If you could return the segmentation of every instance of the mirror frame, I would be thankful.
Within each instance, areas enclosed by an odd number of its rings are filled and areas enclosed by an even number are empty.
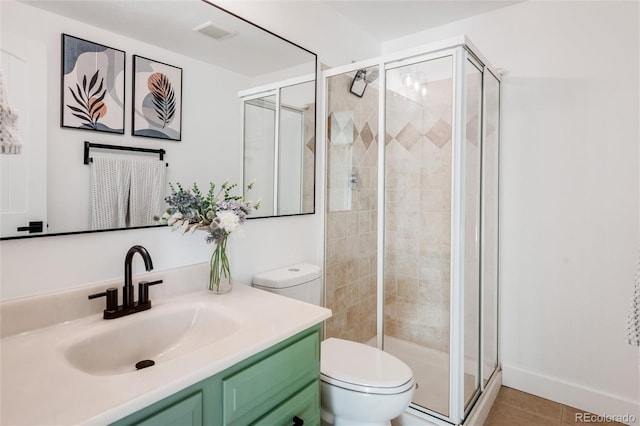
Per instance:
[[[208,0],[201,0],[203,3],[216,8],[281,40],[295,47],[305,51],[314,56],[314,71],[315,79],[314,102],[316,106],[316,111],[314,115],[314,126],[313,130],[314,138],[314,161],[313,174],[314,178],[313,185],[313,211],[304,213],[255,217],[248,217],[248,219],[266,219],[280,217],[298,216],[315,214],[316,210],[316,187],[317,158],[315,155],[317,152],[317,111],[318,89],[318,58],[317,54],[275,33],[216,4]],[[159,225],[151,225],[121,228],[75,231],[48,233],[42,233],[30,235],[25,235],[5,237],[0,237],[0,241],[40,238],[48,237],[98,233],[118,231],[126,231],[139,229],[156,228],[166,228],[166,225],[157,224]],[[244,159],[242,159],[242,168],[244,177]]]

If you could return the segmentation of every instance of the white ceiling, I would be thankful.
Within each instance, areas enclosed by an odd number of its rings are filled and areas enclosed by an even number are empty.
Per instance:
[[[345,1],[329,0],[323,2],[351,21],[358,27],[369,34],[378,43],[428,29],[518,3],[525,0],[421,0],[405,1],[401,0],[389,1],[366,0],[358,1]]]
[[[140,1],[105,0],[18,0],[24,3],[138,40],[205,61],[223,68],[252,77],[275,72],[284,69],[302,66],[307,70],[303,73],[312,73],[315,66],[315,59],[313,55],[227,13],[200,0],[162,0]],[[191,29],[209,21],[236,34],[223,40],[215,40]]]

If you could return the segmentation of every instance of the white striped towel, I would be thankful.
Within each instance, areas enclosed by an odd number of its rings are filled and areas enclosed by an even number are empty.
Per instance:
[[[154,159],[141,159],[131,159],[131,183],[130,206],[130,226],[145,226],[159,224],[152,218],[162,215],[166,190],[166,167],[165,162]]]
[[[92,215],[92,229],[96,230],[103,229],[123,228],[127,226],[126,222],[128,209],[131,177],[131,160],[112,156],[96,154],[93,158],[91,170],[91,193]]]

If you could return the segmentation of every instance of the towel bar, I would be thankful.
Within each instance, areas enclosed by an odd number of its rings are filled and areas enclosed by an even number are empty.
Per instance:
[[[164,156],[167,152],[163,149],[155,149],[135,147],[92,143],[85,141],[84,144],[84,164],[87,165],[94,160],[89,156],[89,152],[90,148],[95,148],[117,150],[129,151],[151,153],[158,154],[160,161],[164,160]],[[168,167],[168,163],[165,163],[167,167]]]

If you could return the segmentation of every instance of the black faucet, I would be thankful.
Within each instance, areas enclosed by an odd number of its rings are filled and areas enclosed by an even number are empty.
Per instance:
[[[132,282],[132,260],[135,254],[139,253],[143,259],[145,264],[145,269],[150,272],[153,268],[153,264],[150,256],[147,250],[138,244],[129,249],[125,257],[124,274],[123,299],[123,304],[118,306],[117,288],[109,288],[105,292],[89,295],[89,299],[106,296],[107,300],[107,305],[103,315],[104,319],[113,319],[150,309],[151,303],[149,297],[148,286],[159,284],[164,280],[151,281],[153,282],[143,281],[139,282],[138,287],[138,294],[139,298],[138,302],[134,302],[134,290]]]
[[[145,266],[146,271],[151,271],[153,268],[153,264],[150,256],[147,250],[143,247],[139,245],[135,245],[129,249],[125,257],[124,268],[123,306],[123,308],[128,308],[134,306],[134,290],[132,282],[132,260],[134,255],[138,253],[142,256]]]

